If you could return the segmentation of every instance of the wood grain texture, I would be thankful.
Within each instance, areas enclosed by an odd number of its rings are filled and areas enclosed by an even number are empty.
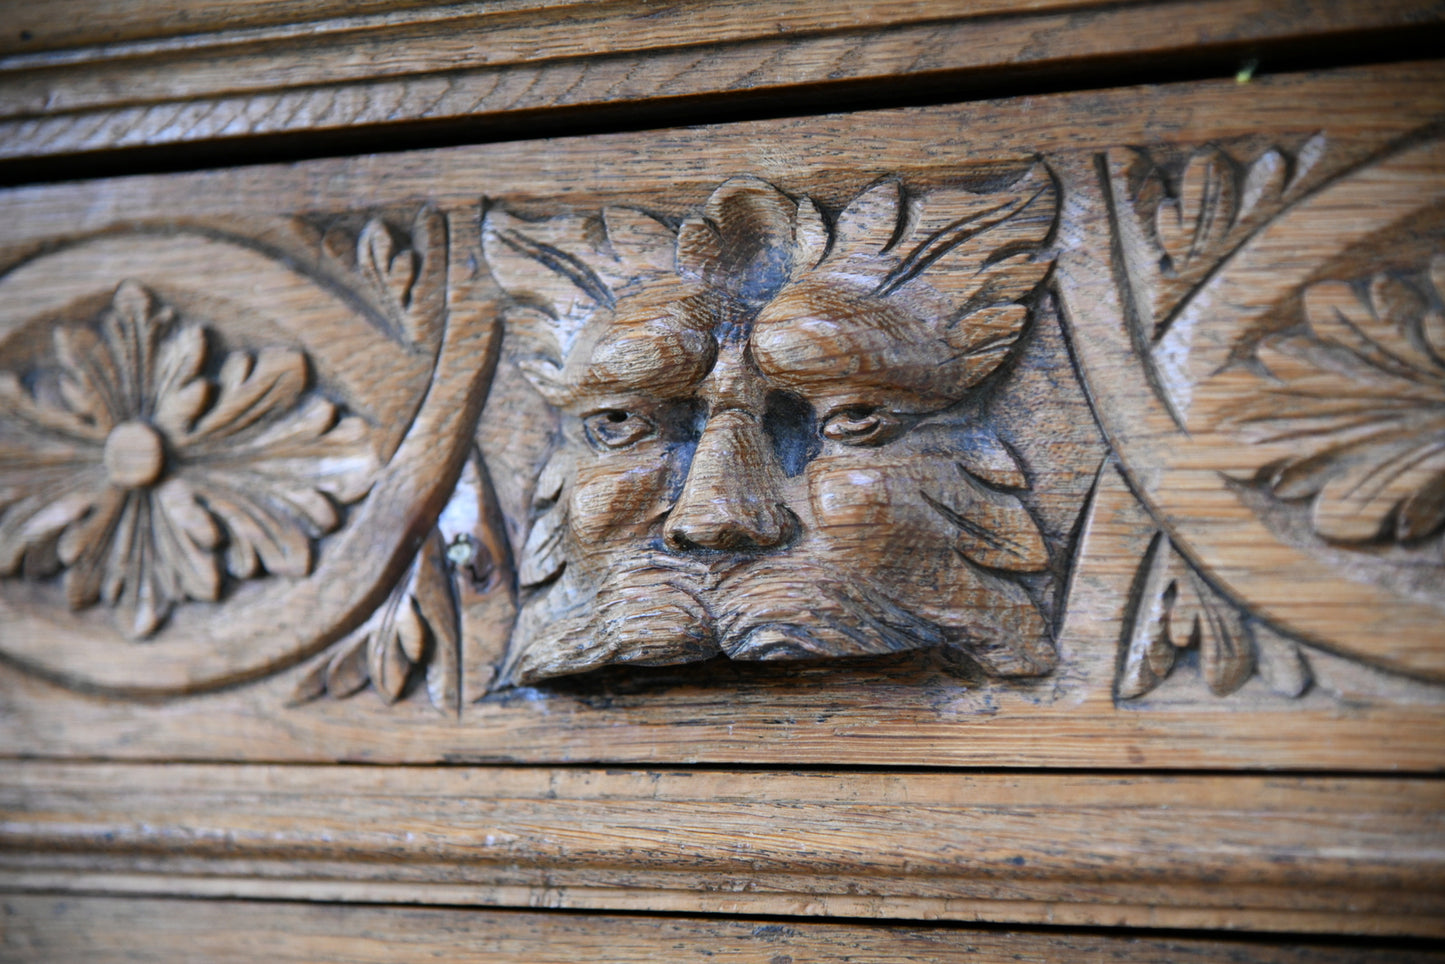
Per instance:
[[[1364,4],[1343,0],[1318,0],[1283,10],[1259,0],[1132,4],[1099,7],[1049,0],[1023,5],[965,1],[943,4],[877,0],[843,15],[806,3],[682,4],[659,9],[634,2],[525,7],[505,5],[429,7],[294,25],[191,34],[160,40],[0,57],[0,159],[270,134],[341,130],[414,121],[480,120],[530,116],[539,111],[648,103],[718,94],[755,93],[1003,68],[1059,70],[1100,58],[1194,56],[1276,41],[1339,38],[1363,31],[1438,25],[1445,16],[1439,5],[1408,0]],[[162,31],[168,11],[133,11],[128,4],[110,26],[80,27],[74,42],[93,43],[111,32]],[[201,30],[225,24],[235,16],[185,4]],[[257,16],[261,23],[289,8],[269,3]]]
[[[1400,964],[1441,960],[1439,952],[1303,942],[1282,943],[1082,934],[1053,931],[1019,932],[933,927],[876,927],[798,922],[761,922],[674,918],[586,916],[408,907],[352,907],[258,902],[110,899],[105,897],[0,897],[0,960],[65,962],[176,961],[250,962],[262,957],[283,962],[387,962],[402,958],[530,964],[568,964],[604,953],[609,962],[688,961],[840,964],[862,959],[878,964],[1045,962],[1101,960],[1158,964],[1230,960],[1248,964]]]
[[[51,330],[91,330],[125,278],[139,279],[201,319],[218,235],[345,301],[377,348],[338,359],[331,373],[379,385],[410,365],[423,385],[433,350],[438,373],[410,431],[417,392],[331,388],[396,445],[389,467],[399,481],[370,523],[316,536],[323,567],[338,556],[344,576],[252,579],[261,586],[322,584],[336,608],[297,605],[294,624],[268,621],[262,596],[200,600],[184,593],[145,644],[126,641],[96,604],[71,612],[55,576],[7,578],[3,722],[7,753],[157,759],[754,763],[1434,770],[1444,765],[1440,689],[1418,657],[1438,653],[1438,621],[1411,615],[1412,632],[1362,647],[1344,629],[1371,626],[1408,606],[1360,608],[1343,629],[1303,634],[1215,573],[1192,549],[1193,530],[1146,511],[1104,449],[1107,434],[1129,474],[1149,468],[1132,454],[1128,407],[1106,408],[1102,435],[1086,399],[1151,389],[1118,303],[1109,189],[1109,152],[1152,151],[1163,186],[1147,216],[1168,251],[1202,223],[1235,225],[1158,297],[1178,298],[1261,224],[1289,226],[1297,209],[1270,172],[1294,164],[1301,196],[1326,197],[1361,175],[1425,200],[1439,187],[1431,168],[1393,166],[1445,116],[1440,67],[1428,65],[1070,95],[1009,102],[473,148],[16,190],[4,202],[24,214],[3,226],[6,304],[15,322],[5,361],[27,387],[55,365]],[[998,614],[1010,597],[994,570],[1037,580],[1024,604],[1047,617],[1046,636],[993,628],[981,637],[998,653],[1054,651],[1040,676],[1005,682],[925,650],[868,662],[621,668],[540,686],[504,685],[516,564],[547,577],[546,502],[555,492],[539,482],[557,439],[557,412],[527,381],[525,362],[540,362],[515,318],[477,434],[470,438],[496,353],[497,316],[531,305],[556,320],[574,309],[582,332],[605,264],[626,237],[673,266],[690,264],[720,292],[753,270],[739,252],[816,251],[853,232],[885,242],[900,219],[883,195],[897,183],[913,217],[973,226],[966,206],[998,207],[1037,164],[1059,197],[1048,253],[1025,230],[1015,264],[981,239],[986,285],[948,274],[944,245],[909,247],[898,264],[928,264],[929,290],[906,295],[961,306],[963,361],[940,405],[984,404],[971,423],[939,434],[933,454],[1013,452],[1029,485],[1019,486],[1000,455],[967,478],[946,472],[880,506],[848,504],[853,522],[916,509],[933,525],[852,526],[872,538],[905,533],[888,555],[986,559],[989,590],[942,613]],[[737,514],[733,449],[764,444],[735,425],[708,440],[696,509]],[[1253,221],[1199,215],[1211,151],[1246,170]],[[968,348],[983,314],[1021,345],[971,383]],[[346,349],[326,324],[302,325],[291,297],[249,309],[289,319],[315,358]],[[54,564],[78,510],[7,541]],[[970,512],[938,495],[945,475],[958,492],[989,489],[983,524],[939,526]],[[531,252],[572,272],[510,270],[491,236]],[[827,297],[779,290],[747,309],[814,312]],[[595,520],[647,487],[633,478],[583,507]],[[867,434],[878,415],[845,409],[817,429]],[[1344,239],[1381,210],[1345,204],[1331,237]],[[1031,575],[1028,535],[1036,525],[1048,550],[1049,572]],[[1240,551],[1271,559],[1280,539],[1265,526]],[[707,247],[737,195],[733,246]],[[679,471],[676,488],[643,523],[659,526],[687,486]],[[857,574],[866,538],[825,568]],[[874,244],[854,273],[895,271]],[[1401,284],[1425,298],[1430,270],[1410,267]],[[1123,331],[1123,351],[1109,366],[1093,362]],[[926,579],[895,600],[928,606]],[[786,470],[767,470],[747,485],[789,484]],[[770,222],[789,243],[752,245]],[[808,372],[791,348],[780,378]],[[1057,255],[1061,268],[1037,290],[1039,269]],[[932,384],[914,358],[909,392]],[[1356,598],[1319,582],[1318,600]],[[79,395],[40,393],[70,411]],[[821,385],[857,378],[836,365]],[[669,397],[651,372],[644,394]],[[988,540],[1009,532],[1012,557]],[[1432,251],[1432,228],[1409,251]],[[1402,308],[1421,334],[1434,328]]]
[[[9,763],[0,786],[0,862],[3,887],[422,903],[877,917],[1388,934],[1441,934],[1445,873],[1440,848],[1444,786],[1438,780],[1066,775],[654,772],[488,768],[290,767]]]

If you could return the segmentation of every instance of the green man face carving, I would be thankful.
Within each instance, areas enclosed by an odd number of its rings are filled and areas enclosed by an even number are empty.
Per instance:
[[[559,438],[539,478],[519,572],[523,606],[502,676],[518,685],[613,663],[670,664],[718,656],[749,660],[862,656],[947,646],[995,675],[1038,675],[1056,660],[1048,623],[1015,574],[1046,570],[1050,551],[1018,494],[1028,486],[1025,468],[989,428],[984,411],[989,383],[1029,324],[1031,298],[1046,274],[1058,194],[1049,172],[1037,165],[993,180],[986,190],[945,190],[910,199],[896,179],[877,182],[830,219],[807,198],[794,199],[756,178],[731,179],[716,190],[699,213],[675,227],[635,209],[608,208],[598,217],[525,221],[494,208],[484,220],[484,253],[512,304],[508,316],[511,356],[559,416]]]

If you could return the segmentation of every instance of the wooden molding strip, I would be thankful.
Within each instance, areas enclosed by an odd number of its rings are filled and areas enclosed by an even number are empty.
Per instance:
[[[1429,779],[1347,779],[1208,776],[772,773],[540,769],[6,763],[0,793],[0,877],[3,887],[187,895],[724,913],[774,914],[1417,935],[1445,935],[1444,783]]]
[[[572,964],[579,960],[605,960],[619,963],[657,961],[660,949],[667,947],[672,961],[838,963],[862,960],[890,964],[1037,960],[1143,962],[1171,961],[1186,964],[1224,959],[1250,964],[1434,961],[1441,955],[1412,949],[1371,948],[1046,932],[1016,932],[938,927],[896,927],[669,918],[584,916],[463,909],[380,906],[352,907],[266,902],[35,896],[0,897],[0,961],[104,962],[129,960],[247,962],[263,959],[277,962],[386,961],[399,959]]]
[[[942,5],[877,1],[856,15],[819,12],[810,4],[770,5],[742,2],[656,11],[636,3],[585,4],[526,11],[507,6],[486,13],[466,7],[442,19],[430,7],[415,14],[323,21],[306,30],[218,33],[33,54],[0,52],[0,158],[16,158],[426,121],[493,120],[551,110],[648,103],[686,97],[795,89],[999,68],[1057,69],[1094,58],[1196,56],[1277,41],[1317,41],[1346,34],[1440,24],[1440,14],[1409,0],[1365,4],[1320,0],[1283,14],[1265,0],[1088,6],[1043,0],[1009,12],[973,0]]]

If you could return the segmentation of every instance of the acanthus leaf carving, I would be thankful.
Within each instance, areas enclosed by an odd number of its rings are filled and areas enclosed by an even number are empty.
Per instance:
[[[230,349],[216,359],[205,325],[179,317],[143,285],[125,280],[95,323],[63,324],[54,329],[53,365],[26,373],[0,372],[0,510],[0,574],[41,578],[61,569],[66,601],[75,610],[101,602],[115,608],[120,628],[134,639],[153,635],[177,604],[220,599],[227,580],[306,575],[311,570],[314,542],[342,525],[341,508],[366,496],[378,466],[366,423],[310,390],[306,356],[294,348]]]
[[[1116,692],[1121,701],[1142,697],[1169,677],[1182,653],[1196,651],[1201,675],[1212,694],[1225,697],[1239,689],[1257,671],[1254,623],[1215,591],[1162,533],[1157,533],[1139,569],[1136,588],[1137,604],[1126,633]],[[1285,678],[1285,671],[1271,672],[1271,682],[1292,691],[1286,695],[1299,696],[1308,685],[1308,670],[1301,661],[1302,685]],[[1298,648],[1281,638],[1270,643],[1293,648],[1297,660]],[[1274,667],[1281,660],[1271,659],[1269,666]]]
[[[1361,544],[1384,540],[1413,545],[1436,534],[1445,523],[1445,310],[1445,255],[1437,254],[1420,270],[1383,272],[1353,281],[1323,280],[1303,292],[1302,326],[1264,338],[1254,351],[1263,384],[1229,409],[1225,417],[1244,438],[1271,451],[1284,443],[1289,452],[1260,469],[1265,485],[1282,501],[1308,503],[1310,524],[1319,535],[1338,544]]]
[[[392,704],[403,698],[412,683],[420,677],[431,705],[444,714],[455,714],[459,709],[461,671],[458,616],[447,549],[439,532],[433,529],[405,573],[378,608],[365,621],[303,671],[292,691],[291,702],[298,705],[327,696],[345,700],[370,686],[385,703]]]
[[[1115,189],[1126,203],[1115,214],[1134,223],[1119,225],[1126,247],[1127,268],[1137,300],[1135,312],[1145,345],[1154,345],[1169,328],[1175,309],[1224,257],[1270,217],[1299,195],[1325,150],[1325,136],[1317,134],[1289,149],[1274,144],[1249,156],[1247,148],[1204,145],[1174,162],[1164,161],[1145,150],[1133,150],[1114,164]]]
[[[325,257],[344,271],[354,273],[389,326],[392,336],[404,346],[431,353],[438,349],[445,320],[448,240],[446,216],[430,206],[419,208],[404,231],[395,228],[386,216],[371,216],[356,230],[336,225],[326,230],[320,241]]]

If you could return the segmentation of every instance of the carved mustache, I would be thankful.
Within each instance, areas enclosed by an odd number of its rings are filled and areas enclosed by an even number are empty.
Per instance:
[[[607,569],[589,603],[532,628],[526,649],[513,653],[500,674],[500,685],[527,684],[565,671],[573,673],[614,663],[667,665],[698,661],[722,655],[738,660],[799,659],[880,655],[943,645],[949,641],[945,629],[893,602],[882,587],[860,573],[841,577],[837,568],[790,553],[774,558],[725,554],[703,559],[654,550],[628,553]]]

